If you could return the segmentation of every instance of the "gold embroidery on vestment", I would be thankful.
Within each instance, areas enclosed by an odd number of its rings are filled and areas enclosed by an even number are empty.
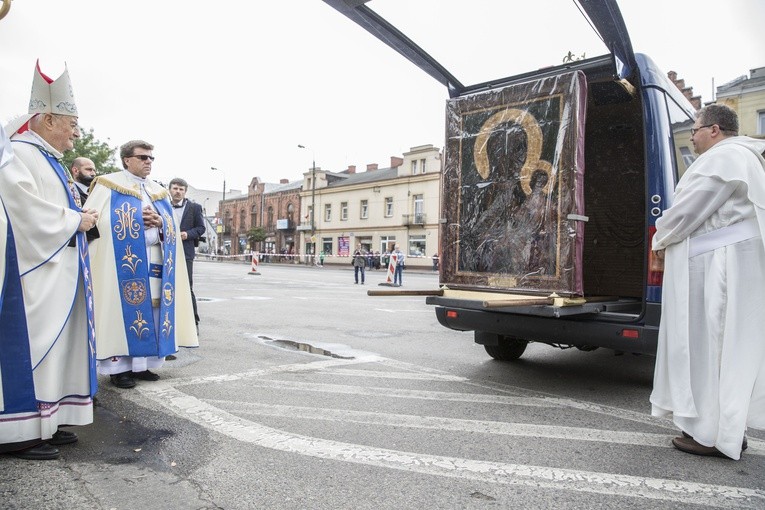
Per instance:
[[[125,249],[125,254],[121,259],[128,262],[123,263],[121,267],[126,267],[130,269],[135,276],[138,264],[143,261],[138,256],[132,253],[132,245],[127,245]]]
[[[113,228],[118,240],[123,241],[128,234],[133,239],[138,239],[140,226],[134,217],[134,216],[138,208],[130,206],[128,202],[124,202],[121,206],[113,210],[117,216],[116,222]]]
[[[171,322],[169,318],[169,312],[165,312],[165,316],[164,318],[162,330],[163,336],[168,337],[169,337],[173,327]]]
[[[140,339],[143,334],[149,332],[149,328],[145,326],[149,323],[143,319],[141,311],[137,310],[136,312],[137,316],[136,320],[131,324],[133,324],[130,328]]]

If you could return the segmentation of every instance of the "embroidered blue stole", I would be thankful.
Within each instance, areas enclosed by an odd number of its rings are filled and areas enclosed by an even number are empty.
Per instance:
[[[161,243],[162,264],[155,264],[148,260],[142,216],[142,199],[111,190],[111,232],[114,250],[117,277],[121,300],[124,329],[128,345],[129,357],[163,357],[175,352],[175,268],[176,244],[175,225],[169,200],[157,200],[152,203],[163,219],[162,232],[164,239]],[[152,296],[150,281],[155,278],[161,279],[159,296]],[[159,300],[159,324],[155,323],[152,305],[153,300]]]
[[[4,409],[0,410],[0,415],[25,412],[34,412],[38,410],[36,401],[26,318],[14,239],[9,221],[5,242],[6,248],[2,256],[5,257],[6,263],[3,287],[0,291],[0,359],[0,371],[2,375],[2,385]]]
[[[94,305],[87,240],[84,232],[77,231],[75,235],[78,252],[79,266],[79,272],[83,282],[83,288],[85,300],[88,326],[87,331],[89,376],[90,384],[90,397],[95,396],[97,389],[97,383],[95,341]],[[38,149],[45,158],[59,179],[67,194],[70,210],[81,211],[75,199],[76,191],[67,176],[66,170],[56,158],[41,147],[32,143],[21,140],[13,140],[16,142],[29,144]]]

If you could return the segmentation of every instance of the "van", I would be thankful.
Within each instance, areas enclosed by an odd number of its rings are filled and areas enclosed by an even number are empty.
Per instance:
[[[426,293],[440,323],[449,329],[474,332],[474,339],[495,360],[519,359],[530,341],[586,351],[601,347],[629,353],[655,355],[661,307],[662,266],[652,255],[651,242],[656,219],[670,206],[677,178],[693,160],[689,138],[696,110],[648,56],[634,53],[622,16],[615,0],[579,0],[581,10],[611,52],[517,75],[466,86],[414,42],[363,3],[351,0],[324,1],[383,41],[447,87],[446,136],[443,165],[439,263],[440,289]]]

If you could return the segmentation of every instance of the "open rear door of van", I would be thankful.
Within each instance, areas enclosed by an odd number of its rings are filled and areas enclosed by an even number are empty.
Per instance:
[[[633,77],[637,65],[624,22],[615,0],[579,0],[580,11],[609,50],[610,54],[466,86],[428,53],[367,5],[375,3],[361,0],[323,0],[409,60],[448,88],[446,139],[444,160],[440,271],[443,294],[427,297],[428,304],[529,315],[557,317],[622,310],[640,310],[640,299],[623,300],[613,296],[587,296],[582,284],[582,243],[585,221],[583,190],[583,142],[587,100],[586,70],[594,69],[616,82]],[[519,47],[507,40],[500,59],[506,61],[509,48]]]
[[[372,0],[323,0],[329,5],[350,19],[420,68],[448,89],[450,98],[486,88],[488,83],[465,85],[421,47],[367,5]],[[590,25],[597,33],[612,55],[614,68],[614,76],[621,79],[629,79],[636,68],[635,57],[626,27],[616,0],[577,0]],[[502,84],[502,79],[491,80],[491,85]],[[471,3],[466,1],[466,6]],[[517,8],[522,12],[522,7]],[[566,0],[558,0],[562,3]]]

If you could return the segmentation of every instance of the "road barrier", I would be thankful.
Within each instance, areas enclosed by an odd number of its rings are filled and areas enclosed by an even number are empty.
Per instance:
[[[262,274],[258,271],[259,267],[259,263],[258,261],[259,255],[260,254],[256,252],[252,254],[251,261],[251,270],[247,273],[250,275],[258,275]]]
[[[377,285],[384,286],[393,286],[394,274],[398,256],[395,254],[391,254],[389,259],[389,263],[386,276],[386,281]]]

